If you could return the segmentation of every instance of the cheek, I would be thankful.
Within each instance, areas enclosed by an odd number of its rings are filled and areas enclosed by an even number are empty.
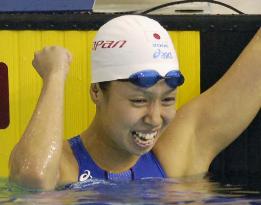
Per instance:
[[[116,127],[119,128],[124,128],[128,129],[135,125],[142,117],[142,110],[140,109],[134,108],[126,103],[119,103],[116,105],[112,106],[111,105],[109,110],[107,110],[107,116],[109,117],[108,121]]]
[[[170,108],[165,110],[163,118],[164,118],[164,124],[167,125],[173,120],[176,114],[176,109],[174,108]]]

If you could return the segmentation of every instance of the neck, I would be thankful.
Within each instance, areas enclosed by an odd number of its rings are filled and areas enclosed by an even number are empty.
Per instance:
[[[94,119],[92,123],[88,129],[81,134],[81,138],[85,147],[92,158],[98,166],[105,170],[109,172],[116,172],[114,173],[125,171],[133,167],[139,158],[139,157],[130,153],[125,150],[118,147],[111,139],[103,128],[96,122],[99,120]]]

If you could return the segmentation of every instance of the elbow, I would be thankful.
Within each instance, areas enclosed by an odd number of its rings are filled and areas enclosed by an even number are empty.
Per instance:
[[[50,179],[50,177],[47,173],[45,174],[36,170],[22,169],[20,169],[18,170],[10,167],[10,170],[9,181],[23,187],[31,189],[34,189],[46,191],[54,190],[56,186],[58,180]]]
[[[47,191],[55,189],[57,185],[58,179],[59,174],[58,171],[51,171],[48,169],[39,168],[39,164],[38,160],[34,161],[35,160],[25,160],[25,157],[22,157],[15,152],[13,151],[10,156],[9,161],[9,181],[18,185],[26,188]]]

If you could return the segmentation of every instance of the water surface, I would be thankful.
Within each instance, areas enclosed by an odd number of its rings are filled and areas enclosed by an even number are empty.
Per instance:
[[[45,204],[56,205],[60,204],[71,205],[98,204],[116,204],[114,205],[123,204],[139,205],[142,204],[150,205],[163,204],[261,204],[261,195],[259,189],[242,185],[223,184],[207,179],[189,179],[185,180],[169,179],[157,179],[146,179],[129,182],[113,182],[101,180],[93,180],[85,182],[72,184],[69,189],[60,188],[59,190],[44,192],[32,190],[27,190],[17,186],[9,184],[7,179],[0,179],[0,204],[12,205],[15,204],[24,204],[29,205],[38,204],[40,205]]]

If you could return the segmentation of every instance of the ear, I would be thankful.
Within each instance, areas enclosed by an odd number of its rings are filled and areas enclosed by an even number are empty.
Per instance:
[[[100,101],[102,96],[102,92],[100,88],[98,83],[92,83],[90,87],[90,95],[93,102],[97,105]]]

